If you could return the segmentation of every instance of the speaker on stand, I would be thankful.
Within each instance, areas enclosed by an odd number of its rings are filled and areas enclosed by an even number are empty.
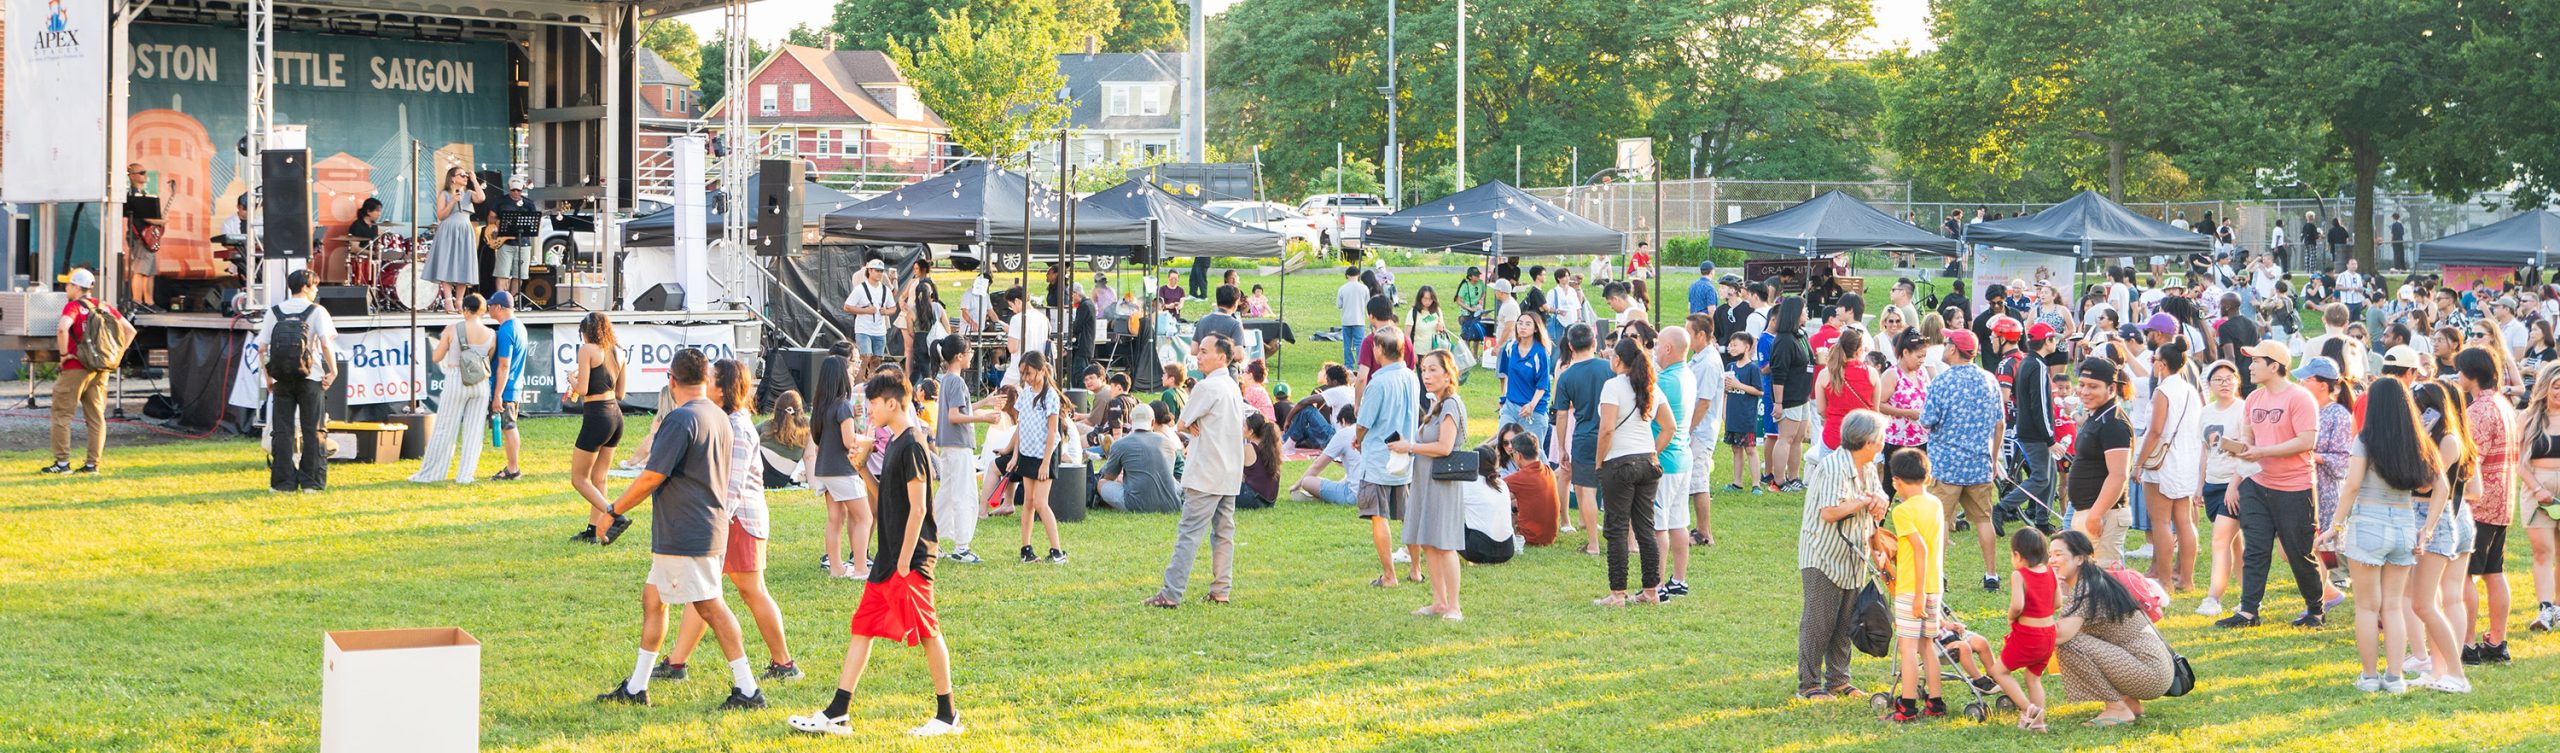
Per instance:
[[[801,247],[803,223],[802,207],[805,163],[798,159],[759,160],[758,187],[754,223],[755,237],[751,244],[756,254],[763,256],[787,256],[797,253]]]
[[[634,311],[685,311],[685,292],[682,285],[675,283],[659,283],[643,293],[635,302]]]

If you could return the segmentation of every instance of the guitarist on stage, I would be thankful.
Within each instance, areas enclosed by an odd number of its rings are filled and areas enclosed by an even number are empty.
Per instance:
[[[157,273],[157,253],[166,225],[162,207],[151,193],[148,171],[139,162],[127,166],[129,189],[124,211],[128,235],[123,263],[127,281],[126,296],[132,308],[146,312],[157,311],[154,279]]]

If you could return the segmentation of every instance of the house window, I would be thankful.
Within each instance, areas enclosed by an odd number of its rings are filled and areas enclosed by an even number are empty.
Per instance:
[[[779,156],[792,156],[797,154],[796,147],[796,132],[784,132],[776,135],[774,142],[774,153]]]
[[[1139,114],[1147,116],[1159,116],[1164,114],[1166,87],[1149,85],[1142,87],[1142,96],[1139,103]]]
[[[793,108],[795,112],[808,112],[811,108],[810,88],[808,84],[793,84]]]
[[[1119,85],[1106,85],[1105,89],[1106,97],[1106,116],[1115,117],[1128,116],[1131,112],[1131,96],[1130,87]]]
[[[662,109],[670,113],[680,112],[677,109],[677,95],[674,87],[666,87],[662,89],[662,100],[664,104]]]
[[[770,84],[759,85],[759,93],[760,113],[766,115],[773,115],[779,113],[778,86]]]
[[[1152,160],[1163,157],[1168,148],[1168,144],[1158,143],[1147,143],[1142,145],[1143,154],[1147,159]]]
[[[832,155],[833,131],[819,130],[813,133],[814,143],[811,150],[812,155]]]

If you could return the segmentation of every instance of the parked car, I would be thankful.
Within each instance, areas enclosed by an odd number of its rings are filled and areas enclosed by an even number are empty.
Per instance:
[[[1302,201],[1298,210],[1318,219],[1333,240],[1332,245],[1347,249],[1363,249],[1366,245],[1363,241],[1365,226],[1364,218],[1392,214],[1395,209],[1382,198],[1368,194],[1317,194]]]
[[[996,271],[1009,273],[1021,271],[1024,258],[1020,245],[1009,245],[995,249],[991,259],[981,258],[984,252],[981,244],[946,246],[935,244],[932,248],[935,257],[947,260],[957,270],[975,270],[980,263],[991,261]],[[1098,271],[1113,271],[1123,260],[1121,256],[1094,253],[1088,249],[1076,255],[1076,262],[1081,266]],[[1037,270],[1065,261],[1064,255],[1049,244],[1040,244],[1029,253],[1029,261]]]
[[[540,245],[546,258],[563,262],[576,258],[572,255],[582,250],[599,250],[603,248],[593,214],[570,213],[565,208],[557,211],[546,212],[543,220]],[[672,206],[673,197],[657,194],[639,194],[632,197],[633,209],[627,216],[641,216],[661,211]]]
[[[1293,241],[1301,241],[1318,250],[1330,250],[1332,243],[1331,228],[1324,222],[1285,205],[1273,202],[1239,201],[1212,201],[1203,205],[1203,209],[1215,215],[1236,223],[1280,233]]]

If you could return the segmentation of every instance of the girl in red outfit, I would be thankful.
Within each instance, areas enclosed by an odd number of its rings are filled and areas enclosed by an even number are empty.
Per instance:
[[[2055,616],[2058,605],[2058,582],[2048,563],[2048,539],[2034,527],[2021,527],[2012,537],[2013,566],[2015,570],[2010,608],[2010,630],[1992,667],[1992,676],[2020,712],[2019,727],[2033,731],[2045,731],[2042,675],[2051,661],[2055,647]],[[2014,673],[2023,670],[2032,681],[2020,683]]]

